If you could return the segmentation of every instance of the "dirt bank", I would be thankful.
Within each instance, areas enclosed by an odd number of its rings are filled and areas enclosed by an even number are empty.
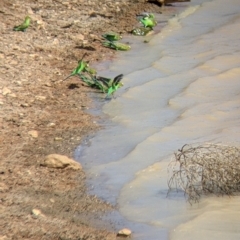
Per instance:
[[[71,78],[65,82],[60,81],[74,69],[78,60],[86,53],[86,61],[97,62],[107,58],[114,58],[115,51],[102,47],[98,36],[109,30],[125,33],[129,32],[137,23],[135,15],[143,10],[155,13],[162,11],[159,5],[142,1],[74,0],[70,1],[56,0],[40,0],[36,1],[26,0],[1,0],[0,5],[0,124],[1,131],[0,140],[1,159],[0,164],[0,215],[0,239],[116,239],[115,226],[109,227],[112,231],[93,228],[95,221],[101,221],[101,215],[107,211],[111,211],[114,207],[86,193],[85,176],[83,171],[75,171],[68,169],[53,169],[40,166],[41,161],[46,155],[54,153],[66,155],[71,157],[75,147],[81,143],[81,139],[98,129],[93,116],[88,115],[84,110],[91,107],[91,101],[87,95],[90,90],[76,77]],[[30,16],[32,20],[31,26],[24,32],[16,32],[12,31],[13,26],[21,23],[26,15]],[[102,222],[103,228],[109,224]]]

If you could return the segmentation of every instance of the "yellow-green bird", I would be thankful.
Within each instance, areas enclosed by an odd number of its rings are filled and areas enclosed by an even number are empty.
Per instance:
[[[113,96],[116,91],[121,87],[123,86],[123,83],[121,83],[122,77],[123,79],[123,74],[121,74],[117,76],[113,79],[102,77],[97,77],[96,80],[103,83],[104,90],[102,91],[105,93],[107,93],[106,99],[107,97],[108,99],[111,94]]]
[[[29,27],[31,20],[32,19],[28,16],[26,16],[24,22],[23,23],[19,25],[14,27],[13,30],[16,31],[23,31],[23,32]]]
[[[115,42],[109,41],[105,41],[101,44],[103,44],[103,46],[117,50],[123,51],[127,51],[131,49],[131,46],[128,45],[123,43],[117,42],[113,41]]]
[[[104,34],[103,33],[102,37],[109,41],[117,41],[123,38],[122,37],[122,36],[117,33],[113,32],[108,32]]]
[[[157,20],[156,22],[154,14],[150,13],[149,13],[143,12],[145,13],[142,13],[139,15],[136,16],[138,17],[140,22],[142,23],[145,28],[148,28],[153,29],[153,26],[154,28],[157,24]]]
[[[78,75],[82,72],[86,72],[90,74],[96,74],[96,70],[92,68],[89,67],[89,63],[87,61],[83,61],[84,56],[85,58],[86,53],[84,53],[83,58],[82,56],[81,60],[78,61],[78,65],[71,73],[71,74],[64,79],[63,80],[63,81],[73,76]]]

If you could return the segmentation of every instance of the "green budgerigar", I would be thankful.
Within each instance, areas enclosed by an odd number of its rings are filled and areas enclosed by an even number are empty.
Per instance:
[[[143,25],[146,28],[154,29],[152,28],[155,27],[157,24],[157,20],[156,22],[154,14],[150,13],[143,13],[139,15],[136,16],[139,17],[140,17],[139,20]]]
[[[91,74],[96,74],[96,70],[92,68],[90,68],[88,63],[87,61],[83,61],[84,56],[85,58],[86,53],[85,53],[82,58],[82,59],[78,61],[78,66],[73,70],[71,74],[64,79],[65,80],[73,76],[78,75],[82,72],[87,72]]]
[[[122,37],[122,36],[117,33],[113,32],[108,32],[104,34],[103,33],[102,37],[109,41],[117,41],[123,38]]]
[[[19,25],[14,27],[13,30],[16,31],[23,31],[23,32],[29,27],[31,20],[32,19],[28,16],[26,16],[24,22],[23,23]]]
[[[88,68],[88,63],[82,60],[81,59],[78,63],[78,66],[73,70],[71,74],[64,79],[65,80],[71,77],[79,74],[83,71],[84,71],[87,66]]]
[[[123,79],[123,74],[121,74],[117,76],[113,79],[106,78],[102,77],[97,77],[97,80],[103,83],[104,87],[105,87],[105,91],[103,91],[107,93],[106,99],[107,98],[111,95],[113,96],[116,91],[121,87],[123,86],[123,83],[121,83],[122,77]]]
[[[108,87],[103,84],[104,83],[100,81],[99,82],[98,77],[95,76],[90,74],[91,73],[83,74],[85,73],[80,73],[79,75],[80,79],[90,87],[93,88],[101,90],[102,93],[107,93],[107,91]]]
[[[123,51],[127,51],[131,49],[132,48],[128,45],[123,43],[118,42],[106,41],[102,43],[103,45],[103,46],[111,48],[117,50]]]

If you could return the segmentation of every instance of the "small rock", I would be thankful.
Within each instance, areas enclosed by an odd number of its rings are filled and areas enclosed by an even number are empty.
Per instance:
[[[22,82],[20,81],[16,81],[16,84],[20,86],[22,85]]]
[[[54,38],[53,43],[55,45],[59,45],[59,40],[56,38]]]
[[[52,84],[50,82],[46,82],[44,85],[48,87],[52,87]]]
[[[32,214],[34,217],[43,216],[44,216],[40,210],[38,209],[32,209]]]
[[[57,141],[61,141],[64,140],[60,137],[55,137],[54,140]]]
[[[82,169],[82,168],[81,164],[72,159],[68,158],[67,156],[56,154],[50,154],[45,158],[41,164],[41,166],[43,166],[51,168],[58,168],[62,169],[66,168],[69,169],[78,170]]]
[[[56,22],[59,27],[64,28],[70,27],[73,23],[70,21],[59,20]]]
[[[36,99],[41,101],[46,99],[46,96],[39,96],[41,95],[35,97]]]
[[[37,138],[38,136],[38,131],[34,130],[30,130],[32,131],[28,131],[28,135],[32,136],[30,137]]]
[[[18,61],[14,60],[13,60],[8,64],[13,65],[18,65]]]
[[[52,122],[47,125],[48,127],[52,127],[56,125],[56,124]]]
[[[82,34],[77,34],[75,35],[71,35],[70,37],[73,41],[78,42],[80,42],[84,40],[84,35]]]
[[[11,91],[11,90],[5,87],[2,89],[2,95],[4,95],[4,96],[12,92]]]
[[[50,202],[54,203],[56,201],[52,198],[51,197]]]
[[[129,237],[131,234],[131,230],[126,228],[123,228],[125,229],[121,229],[118,233],[117,236],[124,237]]]
[[[24,108],[26,107],[29,107],[29,104],[27,103],[23,103],[19,105]]]

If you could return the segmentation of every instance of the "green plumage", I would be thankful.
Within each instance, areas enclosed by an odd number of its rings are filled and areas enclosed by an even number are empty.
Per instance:
[[[24,31],[29,27],[31,20],[29,16],[26,16],[24,22],[23,23],[19,25],[14,27],[13,30],[16,31]]]
[[[118,33],[113,32],[109,32],[104,34],[103,33],[102,37],[109,41],[117,41],[121,39],[122,39],[122,35],[121,37]]]
[[[123,76],[123,74],[121,74],[117,76],[111,81],[110,82],[110,87],[108,89],[106,98],[108,98],[111,94],[113,97],[113,95],[118,89],[119,88],[123,86],[123,83],[119,82],[122,80]]]
[[[123,87],[123,83],[119,82],[122,80],[123,76],[123,74],[121,74],[117,76],[113,79],[106,78],[102,77],[97,77],[97,80],[103,83],[104,87],[104,92],[108,94],[107,95],[106,98],[107,98],[111,95],[113,95],[115,91],[117,91],[122,85]]]
[[[146,29],[147,28],[153,29],[153,26],[154,28],[157,24],[157,20],[156,22],[155,17],[153,14],[149,13],[144,13],[140,15],[138,15],[138,17],[140,16],[139,22],[140,21]]]
[[[131,49],[131,47],[129,45],[118,42],[105,41],[104,43],[103,41],[103,46],[111,48],[117,50],[123,51],[127,51]]]
[[[87,74],[80,73],[82,74],[79,74],[80,79],[90,87],[93,88],[99,89],[102,93],[106,93],[107,94],[106,97],[107,98],[112,95],[122,86],[123,86],[123,83],[120,82],[123,77],[123,74],[121,74],[115,77],[114,79],[97,76],[93,76],[89,74],[89,76],[85,75]]]
[[[91,74],[95,74],[96,72],[96,70],[89,67],[89,66],[88,62],[84,61],[83,60],[83,59],[86,54],[84,54],[81,60],[78,61],[78,66],[73,70],[71,74],[64,79],[65,80],[73,76],[78,75],[82,72],[87,72]]]

